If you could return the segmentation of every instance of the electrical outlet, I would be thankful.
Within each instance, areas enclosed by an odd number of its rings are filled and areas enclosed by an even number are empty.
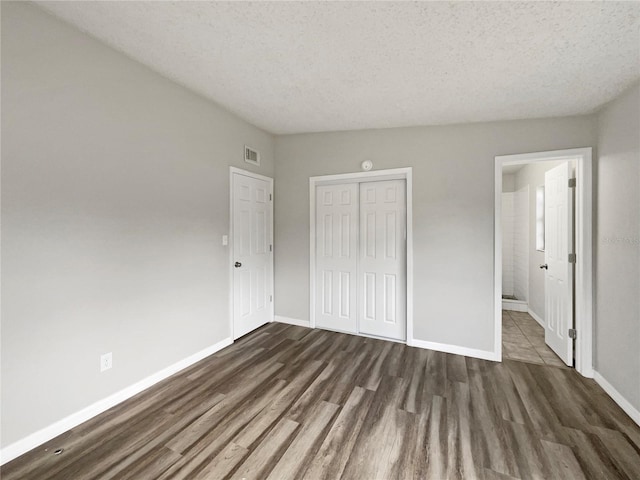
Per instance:
[[[107,370],[112,368],[112,352],[111,352],[101,355],[100,360],[100,371],[103,372]]]
[[[228,244],[228,235],[223,235],[222,238],[222,244],[223,246],[227,246]]]

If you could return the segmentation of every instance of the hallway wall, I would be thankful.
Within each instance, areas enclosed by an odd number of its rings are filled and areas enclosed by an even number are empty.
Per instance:
[[[545,308],[544,271],[538,266],[545,263],[544,252],[536,250],[536,188],[544,184],[544,173],[562,163],[555,161],[544,161],[525,165],[515,175],[515,188],[519,189],[528,188],[528,227],[526,243],[526,260],[528,264],[528,302],[529,308],[537,319],[545,321]]]

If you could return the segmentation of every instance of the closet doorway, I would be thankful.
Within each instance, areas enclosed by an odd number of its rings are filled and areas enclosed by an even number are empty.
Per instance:
[[[311,305],[310,318],[312,327],[404,342],[411,339],[410,303],[410,168],[356,174],[336,175],[311,178],[311,210],[310,214],[311,236],[311,276],[310,281]]]

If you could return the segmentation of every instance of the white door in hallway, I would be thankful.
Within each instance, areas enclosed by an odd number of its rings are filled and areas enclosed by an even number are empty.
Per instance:
[[[315,287],[315,313],[316,325],[321,328],[352,333],[357,333],[357,320],[356,299],[357,277],[358,193],[358,184],[349,184],[317,186],[316,191],[316,264]]]
[[[358,289],[359,301],[359,331],[366,334],[401,340],[406,340],[406,192],[404,180],[390,180],[360,183],[360,213],[359,258],[358,267],[360,288]]]
[[[569,334],[569,329],[573,329],[573,264],[569,260],[569,254],[573,252],[573,192],[568,183],[571,176],[569,161],[545,172],[545,264],[541,266],[545,271],[545,343],[568,365],[573,367],[573,340]]]
[[[266,177],[250,176],[236,172],[232,172],[232,190],[233,300],[233,338],[236,339],[272,320],[273,281],[272,224],[272,181]]]

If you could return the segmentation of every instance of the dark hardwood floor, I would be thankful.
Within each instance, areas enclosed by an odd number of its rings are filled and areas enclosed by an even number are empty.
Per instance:
[[[233,345],[2,467],[3,480],[55,479],[74,480],[109,479],[366,479],[506,479],[519,478],[562,479],[640,479],[640,429],[593,381],[580,377],[574,370],[510,360],[498,363],[414,348],[396,343],[275,323],[253,332]],[[57,447],[65,450],[60,456],[52,453]]]

